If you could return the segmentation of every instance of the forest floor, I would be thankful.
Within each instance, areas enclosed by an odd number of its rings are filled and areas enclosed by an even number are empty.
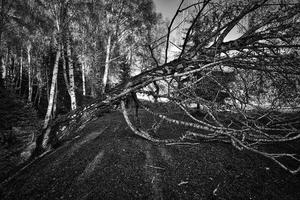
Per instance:
[[[41,125],[42,119],[41,121],[38,117],[37,111],[33,108],[32,104],[28,104],[24,99],[17,97],[17,95],[12,94],[6,91],[2,88],[0,88],[0,182],[6,177],[9,172],[28,159],[29,155],[24,152],[24,151],[32,142]]]
[[[31,164],[21,171],[11,181],[0,184],[0,199],[4,200],[9,199],[73,199],[83,200],[88,199],[214,199],[289,199],[293,200],[300,199],[300,175],[292,175],[280,168],[272,162],[262,157],[249,152],[236,150],[229,144],[214,142],[202,142],[191,145],[168,145],[149,142],[133,134],[127,126],[120,112],[117,111],[106,115],[88,124],[84,129],[69,136],[61,146]],[[181,134],[182,130],[170,127],[166,130],[162,126],[160,137],[166,138]],[[142,113],[142,118],[149,121],[153,119],[145,113]]]

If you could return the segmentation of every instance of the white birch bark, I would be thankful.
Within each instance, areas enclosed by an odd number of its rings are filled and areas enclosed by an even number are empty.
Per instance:
[[[105,92],[105,90],[107,86],[108,77],[109,69],[110,54],[111,46],[111,35],[109,35],[108,38],[106,52],[105,67],[104,73],[103,75],[102,90],[102,94],[106,93]]]
[[[19,86],[18,84],[19,93],[21,96],[22,86],[23,72],[23,58],[22,54],[23,52],[21,48],[20,63],[20,69],[19,74],[20,72],[19,77]]]
[[[55,89],[54,98],[53,105],[52,114],[51,118],[54,119],[55,119],[56,115],[57,105],[57,96],[58,92],[57,87],[57,82],[56,80]]]
[[[45,72],[46,80],[46,89],[47,101],[49,102],[50,97],[49,92],[49,82],[48,71],[46,68]]]
[[[81,65],[82,69],[82,82],[83,96],[86,96],[86,84],[85,75],[86,63],[86,59],[83,59],[83,61]]]
[[[43,127],[45,130],[48,127],[49,121],[50,120],[53,108],[53,106],[55,98],[55,93],[57,78],[58,71],[58,67],[60,56],[60,49],[59,49],[56,54],[55,62],[54,65],[52,78],[50,92],[48,105]],[[46,135],[45,136],[46,138]]]
[[[74,67],[72,58],[69,38],[68,37],[67,46],[67,51],[69,70],[69,92],[71,100],[71,109],[74,110],[77,108],[76,98],[75,89],[74,72]]]
[[[7,71],[6,73],[6,67],[4,58],[2,55],[1,60],[1,64],[2,78],[4,85],[5,86],[6,75]]]
[[[27,56],[28,72],[28,102],[32,102],[32,94],[33,90],[32,85],[32,74],[31,59],[31,54],[30,56],[31,50],[31,45],[30,42],[27,46]]]
[[[62,55],[63,63],[63,73],[66,87],[69,95],[71,96],[70,93],[70,89],[68,77],[66,67],[66,59],[64,54]]]
[[[39,105],[41,97],[43,86],[42,72],[40,67],[37,67],[39,68],[35,68],[37,69],[36,78],[38,82],[38,87],[37,94],[35,102],[37,102],[37,105]]]

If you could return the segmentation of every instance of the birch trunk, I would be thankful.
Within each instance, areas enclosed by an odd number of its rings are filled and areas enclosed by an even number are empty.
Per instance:
[[[66,67],[66,58],[64,54],[64,52],[62,56],[63,62],[63,72],[65,83],[67,90],[68,93],[71,97],[70,90],[70,89],[68,77]]]
[[[21,48],[20,63],[20,70],[19,74],[20,72],[19,77],[19,83],[18,87],[19,91],[19,95],[21,95],[22,90],[22,86],[23,72],[23,58],[22,54],[23,52]]]
[[[45,71],[46,79],[46,90],[47,100],[49,103],[50,96],[49,91],[50,93],[49,86],[49,75],[48,77],[49,73],[48,75],[48,70],[47,67]],[[49,59],[49,63],[51,63],[50,60],[52,59]]]
[[[9,88],[9,58],[8,60],[9,56],[9,49],[5,50],[8,52],[5,53],[5,57],[3,59],[3,74],[4,86],[7,88]]]
[[[84,85],[86,85],[85,81],[86,83],[85,79],[85,75],[86,63],[86,59],[84,59],[81,66],[82,68],[82,82],[83,96],[86,96],[86,86]]]
[[[7,78],[6,84],[7,82],[7,88],[10,88],[11,78],[11,61],[10,57],[11,51],[9,48],[6,55],[6,80]]]
[[[57,95],[58,93],[57,82],[56,80],[55,87],[54,100],[53,105],[52,114],[51,118],[54,119],[55,119],[56,115],[57,105]]]
[[[5,83],[4,81],[5,79],[4,80],[5,75],[4,70],[5,70],[4,59],[3,53],[4,52],[0,51],[0,87],[5,87]],[[4,17],[3,19],[4,7],[3,2],[2,0],[1,12],[2,14],[0,18],[0,49],[3,49],[2,44],[2,36],[4,25]]]
[[[11,89],[15,89],[16,73],[15,58],[15,54],[13,53],[11,53],[10,58],[10,65],[11,71],[10,69],[11,73],[10,80]]]
[[[4,88],[6,86],[5,82],[6,84],[6,67],[4,58],[2,55],[1,60],[1,72],[2,72],[1,76],[3,83]]]
[[[109,35],[108,38],[106,52],[105,67],[104,73],[103,76],[103,80],[102,84],[103,82],[102,89],[102,94],[104,94],[107,86],[108,77],[109,69],[110,54],[111,46],[111,35]]]
[[[34,101],[36,105],[39,105],[41,97],[43,84],[42,75],[41,68],[37,68],[36,77],[36,78],[38,82],[38,89],[37,89],[35,101]]]
[[[67,44],[67,53],[68,59],[69,75],[69,92],[71,100],[71,109],[74,110],[77,108],[76,99],[75,89],[74,72],[74,67],[71,53],[70,42],[68,37]]]
[[[32,75],[31,60],[30,51],[31,53],[31,44],[28,44],[27,47],[27,56],[28,72],[28,102],[32,102],[32,94],[33,90],[32,85]]]
[[[60,56],[60,49],[59,49],[56,54],[55,62],[54,65],[52,78],[50,92],[48,104],[47,111],[44,122],[43,128],[46,129],[48,126],[51,116],[52,110],[53,110],[53,106],[55,98],[55,93],[57,78],[58,71],[58,67]],[[46,134],[45,137],[46,139]],[[44,144],[44,141],[43,142]]]

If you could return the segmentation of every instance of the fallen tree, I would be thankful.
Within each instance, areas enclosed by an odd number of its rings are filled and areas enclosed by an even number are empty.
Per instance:
[[[42,131],[37,140],[38,146],[37,151],[44,151],[50,149],[71,132],[80,130],[89,122],[116,108],[121,104],[125,120],[134,133],[153,142],[177,143],[186,141],[186,139],[195,138],[228,142],[240,150],[248,150],[273,160],[283,168],[294,174],[300,171],[299,162],[300,164],[299,154],[282,152],[270,153],[260,147],[265,144],[285,143],[299,141],[300,135],[299,117],[297,117],[297,108],[299,104],[300,78],[299,59],[300,37],[300,18],[299,13],[300,5],[299,1],[280,1],[274,0],[252,1],[216,1],[204,0],[189,4],[182,0],[178,9],[168,28],[168,34],[150,46],[150,51],[157,66],[149,66],[148,69],[118,85],[89,105],[79,108],[64,116],[57,119]],[[176,105],[180,111],[189,117],[189,121],[177,120],[143,106],[146,111],[168,123],[187,127],[192,129],[184,133],[182,137],[165,140],[155,138],[141,127],[136,127],[130,120],[123,101],[133,92],[147,93],[147,86],[158,82],[164,84],[168,89],[162,93],[156,94],[156,98],[161,97],[168,99],[169,103]],[[169,56],[170,34],[181,24],[189,24],[185,27],[184,39],[179,45],[178,55],[171,61]],[[156,46],[165,42],[164,62],[160,64],[153,52]],[[231,71],[234,75],[234,80],[223,82],[215,74],[216,70],[221,73]],[[236,28],[240,29],[239,38],[230,40],[225,38]],[[198,104],[198,111],[204,113],[205,117],[198,117],[194,113],[195,109],[191,109],[192,104]],[[296,163],[297,167],[293,168],[288,166],[280,159],[287,158]],[[184,18],[188,23],[177,21],[182,12],[189,12],[189,17]],[[207,95],[210,90],[210,82],[214,83],[214,91]],[[216,101],[221,93],[227,96],[220,101]],[[205,95],[197,89],[205,86],[206,88]],[[287,112],[282,108],[288,108],[291,112]]]

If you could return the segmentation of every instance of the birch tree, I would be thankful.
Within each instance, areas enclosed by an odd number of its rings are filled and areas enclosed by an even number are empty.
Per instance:
[[[32,82],[33,84],[32,78],[32,74],[31,57],[31,52],[32,46],[30,42],[28,42],[27,47],[27,61],[28,77],[28,102],[30,102],[31,104],[32,100],[33,91]]]
[[[63,26],[62,29],[62,38],[64,46],[64,51],[66,51],[67,64],[68,64],[67,70],[68,78],[65,78],[67,88],[71,101],[71,110],[75,110],[77,106],[75,90],[74,69],[74,64],[72,56],[73,56],[71,51],[72,47],[71,43],[72,41],[72,32],[71,30],[74,19],[72,16],[76,15],[76,11],[72,10],[72,5],[70,1],[67,1],[62,4],[61,3],[62,10],[63,10],[61,14],[62,22],[61,22]]]
[[[49,18],[53,20],[53,27],[54,29],[52,33],[53,43],[55,45],[56,49],[56,54],[54,64],[50,89],[49,96],[49,100],[44,122],[43,127],[44,130],[48,130],[49,122],[51,118],[55,100],[56,102],[55,96],[57,88],[57,81],[58,67],[61,54],[61,27],[62,11],[61,7],[63,3],[63,2],[52,4],[53,3],[43,2],[38,2],[42,5],[39,5],[49,9],[51,14],[50,14]],[[48,134],[46,134],[43,141],[43,146],[47,146],[46,145],[48,141]]]
[[[69,87],[68,89],[71,100],[71,109],[74,110],[75,110],[77,106],[76,99],[75,89],[74,72],[74,64],[72,58],[70,44],[70,42],[67,38],[67,53],[68,61],[69,67],[68,65],[69,78],[70,84],[69,82]]]

